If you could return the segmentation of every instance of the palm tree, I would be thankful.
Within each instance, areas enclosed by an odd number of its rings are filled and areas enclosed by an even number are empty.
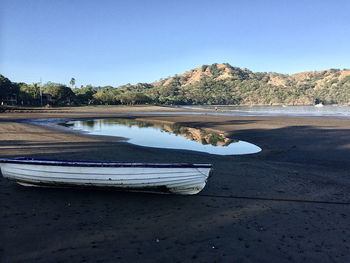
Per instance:
[[[70,84],[72,87],[73,90],[73,86],[75,85],[75,78],[71,78],[70,83]]]

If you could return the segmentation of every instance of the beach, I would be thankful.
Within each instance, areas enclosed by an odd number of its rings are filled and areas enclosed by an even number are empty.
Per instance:
[[[224,116],[200,114],[184,114],[184,109],[151,106],[147,107],[92,107],[37,109],[0,114],[0,157],[24,156],[39,158],[134,162],[170,162],[213,163],[213,172],[204,190],[196,196],[163,195],[97,190],[40,188],[23,187],[0,177],[0,262],[206,262],[350,262],[350,226],[350,119],[309,117]],[[112,118],[116,117],[177,123],[225,133],[228,137],[254,143],[263,149],[259,154],[219,156],[196,152],[143,147],[126,143],[114,137],[101,137],[78,133],[51,125],[30,122],[34,119],[62,120],[68,119]]]

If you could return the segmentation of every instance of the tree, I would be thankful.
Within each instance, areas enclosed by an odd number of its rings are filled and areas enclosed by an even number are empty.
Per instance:
[[[27,105],[39,105],[40,103],[40,88],[37,82],[30,85],[28,85],[24,83],[19,83],[19,97],[20,101]]]
[[[78,104],[85,104],[89,105],[89,104],[93,103],[94,98],[93,96],[96,92],[94,89],[94,87],[90,85],[88,85],[85,87],[82,86],[80,89],[76,88],[73,90],[76,96],[76,100]]]
[[[75,78],[71,78],[70,83],[70,84],[73,90],[73,86],[75,85]]]
[[[118,95],[118,98],[122,104],[134,105],[135,104],[143,104],[148,103],[152,101],[150,97],[149,97],[143,93],[139,92],[126,92]]]
[[[68,87],[62,84],[52,83],[53,82],[49,82],[44,85],[44,92],[51,95],[51,97],[53,105],[63,105],[61,106],[67,105],[71,105],[72,103],[75,99],[75,95],[72,90]]]
[[[110,87],[106,87],[101,89],[99,89],[94,95],[93,93],[93,98],[102,104],[120,104],[119,95],[122,91],[119,91],[121,90]]]
[[[0,102],[12,96],[18,96],[19,92],[19,86],[15,83],[12,82],[7,78],[0,74]]]

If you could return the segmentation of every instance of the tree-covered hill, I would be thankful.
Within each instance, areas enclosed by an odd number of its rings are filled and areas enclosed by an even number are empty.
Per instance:
[[[350,70],[331,69],[322,71],[305,72],[289,75],[275,73],[255,72],[226,64],[220,64],[204,65],[199,68],[152,83],[140,83],[133,85],[129,84],[117,87],[108,86],[104,87],[95,87],[90,85],[74,88],[71,80],[72,89],[66,85],[49,82],[44,85],[42,91],[49,96],[51,105],[77,105],[100,104],[142,104],[146,103],[167,104],[215,104],[254,105],[311,105],[320,103],[327,104],[350,104]],[[30,105],[40,105],[40,96],[38,83],[30,84],[12,82],[0,74],[0,101],[4,102],[16,99],[17,104]]]
[[[214,64],[209,66],[205,65],[199,68],[156,82],[152,83],[143,89],[139,88],[142,84],[127,87],[129,91],[134,89],[149,95],[153,101],[166,104],[223,104],[268,105],[284,104],[289,105],[311,105],[316,103],[333,104],[350,104],[350,70],[331,69],[322,71],[306,72],[291,75],[287,75],[276,73],[259,72],[255,73],[247,69],[243,69],[226,64]]]

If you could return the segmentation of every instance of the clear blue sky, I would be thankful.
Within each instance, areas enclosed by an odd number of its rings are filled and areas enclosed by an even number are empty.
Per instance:
[[[134,0],[117,1],[32,0],[0,0],[0,73],[14,81],[38,82],[41,76],[44,82],[50,81],[68,84],[71,77],[75,77],[77,84],[108,85],[116,86],[128,83],[151,82],[207,64],[227,62],[234,66],[244,67],[254,71],[260,71],[288,73],[335,68],[350,68],[350,0],[328,0],[278,0],[274,1],[254,0],[236,1],[204,0],[198,1]]]

